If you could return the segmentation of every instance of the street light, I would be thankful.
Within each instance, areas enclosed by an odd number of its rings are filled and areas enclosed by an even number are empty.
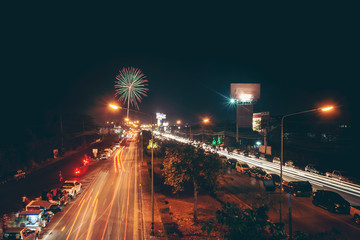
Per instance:
[[[151,235],[154,236],[154,173],[153,168],[154,170],[153,163],[153,148],[154,144],[153,135],[153,118],[151,114],[148,114],[143,112],[130,109],[111,104],[109,104],[109,107],[115,110],[122,109],[127,109],[127,118],[124,120],[129,121],[128,115],[129,111],[129,110],[135,112],[143,114],[147,116],[150,116],[151,120],[151,144],[152,142],[151,147],[151,192],[152,210],[152,221],[151,226],[152,224],[151,231]]]
[[[317,108],[309,110],[293,113],[282,116],[281,121],[281,147],[280,166],[280,224],[282,221],[282,214],[281,201],[282,191],[283,193],[282,184],[283,179],[282,176],[282,168],[284,160],[283,154],[284,152],[283,147],[284,149],[283,142],[283,130],[284,120],[286,117],[303,114],[306,113],[318,111],[323,111],[323,112],[332,110],[335,107],[331,106],[327,106],[329,107],[319,108]]]
[[[210,121],[210,119],[208,118],[203,118],[203,122],[204,124],[208,124]],[[203,133],[202,136],[202,142],[204,142],[204,128],[202,124]]]

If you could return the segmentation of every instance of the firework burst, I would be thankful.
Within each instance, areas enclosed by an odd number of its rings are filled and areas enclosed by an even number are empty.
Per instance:
[[[143,96],[147,96],[146,92],[149,90],[146,88],[148,80],[146,80],[146,76],[142,73],[140,69],[131,67],[129,68],[123,68],[116,77],[116,82],[115,86],[116,92],[116,96],[120,100],[127,104],[128,108],[130,107],[130,104],[138,109],[138,102],[141,102]]]

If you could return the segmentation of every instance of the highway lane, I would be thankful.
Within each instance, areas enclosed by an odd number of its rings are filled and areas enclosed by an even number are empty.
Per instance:
[[[360,233],[360,226],[355,225],[352,221],[350,215],[347,215],[331,213],[326,210],[312,205],[312,197],[291,197],[293,232],[298,231],[313,234],[326,231],[330,231],[333,228],[337,229],[345,239],[359,239]],[[280,214],[280,198],[279,191],[273,192],[269,192],[265,191],[262,181],[248,176],[239,174],[234,170],[227,172],[226,177],[232,177],[227,179],[224,188],[246,204],[252,207],[258,207],[265,204],[270,207],[269,214],[269,218],[274,222],[279,222]],[[282,204],[282,219],[285,224],[286,231],[288,231],[288,217],[288,194],[284,194],[281,198]]]
[[[107,239],[142,239],[141,222],[141,213],[138,202],[139,198],[138,186],[138,173],[137,164],[139,155],[136,143],[132,142],[129,146],[118,149],[102,166],[94,176],[92,181],[87,183],[87,186],[84,186],[84,190],[63,212],[56,215],[47,228],[43,238],[48,240],[57,239],[94,239],[98,240]]]
[[[66,179],[73,177],[75,168],[81,166],[81,161],[85,154],[91,157],[93,148],[96,148],[100,150],[108,147],[118,140],[118,138],[109,136],[101,142],[97,142],[89,146],[85,149],[75,153],[60,160],[54,162],[43,167],[33,171],[26,175],[26,178],[17,182],[15,181],[9,182],[5,184],[0,184],[0,213],[6,213],[15,212],[21,209],[22,205],[22,196],[26,196],[30,199],[32,199],[40,196],[42,191],[51,189],[52,188],[60,186],[59,179],[59,170],[61,170],[63,178]],[[85,169],[90,173],[97,164],[92,165]]]
[[[284,180],[288,181],[297,180],[309,181],[313,186],[315,190],[323,189],[337,192],[341,195],[353,205],[360,205],[360,186],[356,184],[340,181],[336,179],[332,179],[325,176],[303,171],[304,170],[296,169],[291,167],[283,166],[283,176]],[[258,166],[264,168],[267,172],[279,174],[280,170],[279,164],[274,163],[264,160],[256,158],[248,157],[239,154],[233,153],[230,154],[226,151],[218,151],[217,153],[224,156],[236,159],[240,161],[248,163],[251,166]],[[189,143],[189,140],[179,137],[168,134],[164,134],[163,136],[185,143]]]

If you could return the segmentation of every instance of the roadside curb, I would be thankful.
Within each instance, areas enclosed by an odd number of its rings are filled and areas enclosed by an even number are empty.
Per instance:
[[[141,183],[142,199],[142,203],[144,230],[144,237],[146,240],[151,239],[168,239],[166,234],[162,220],[160,214],[158,204],[158,197],[156,193],[154,193],[154,226],[155,236],[151,236],[151,226],[152,216],[151,209],[152,211],[151,200],[151,180],[148,169],[147,163],[144,158],[144,161],[140,168],[141,172]]]

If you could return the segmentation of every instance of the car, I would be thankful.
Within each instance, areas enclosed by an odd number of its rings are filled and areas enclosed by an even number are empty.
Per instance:
[[[294,161],[290,160],[285,162],[285,166],[294,168],[295,167],[293,162]]]
[[[351,215],[354,222],[358,225],[360,225],[360,206],[351,206],[350,209],[350,215]]]
[[[6,240],[14,239],[25,240],[36,240],[39,238],[39,234],[37,230],[32,230],[26,227],[15,227],[6,229],[3,235],[3,239]]]
[[[236,167],[236,163],[239,162],[235,159],[231,158],[232,159],[228,159],[226,162],[226,165],[232,169],[235,169]]]
[[[323,175],[324,174],[321,170],[320,172],[320,167],[317,165],[312,164],[308,164],[305,168],[304,170],[308,172],[313,172],[311,173],[319,174]]]
[[[279,157],[274,157],[272,161],[273,163],[280,164],[281,161]]]
[[[279,175],[275,174],[270,174],[272,178],[273,179],[276,186],[276,187],[280,187],[281,179]]]
[[[249,156],[249,152],[247,151],[245,151],[243,152],[244,156]]]
[[[241,173],[243,174],[247,173],[250,169],[250,166],[249,168],[248,164],[241,162],[237,162],[236,165],[236,170]]]
[[[106,160],[107,158],[107,154],[106,153],[102,153],[99,158],[101,160]]]
[[[254,177],[258,179],[263,179],[265,177],[266,173],[266,172],[263,168],[259,167],[253,167],[249,169],[248,174],[252,177]]]
[[[308,197],[312,195],[312,185],[307,181],[292,181],[288,182],[284,182],[283,185],[283,191],[287,192],[293,195],[294,196],[306,196]]]
[[[326,176],[331,178],[335,178],[341,181],[345,181],[348,182],[350,181],[349,178],[345,177],[344,175],[345,173],[341,171],[335,170],[332,172],[326,172],[325,176],[326,174]]]
[[[331,212],[349,214],[350,212],[350,206],[349,202],[345,200],[342,196],[335,192],[324,190],[319,190],[313,193],[313,199],[312,203],[316,206],[319,206],[324,208]]]
[[[68,193],[69,193],[70,197],[73,198],[78,194],[81,192],[82,188],[82,184],[75,180],[66,180],[63,185],[61,189],[64,190]]]

